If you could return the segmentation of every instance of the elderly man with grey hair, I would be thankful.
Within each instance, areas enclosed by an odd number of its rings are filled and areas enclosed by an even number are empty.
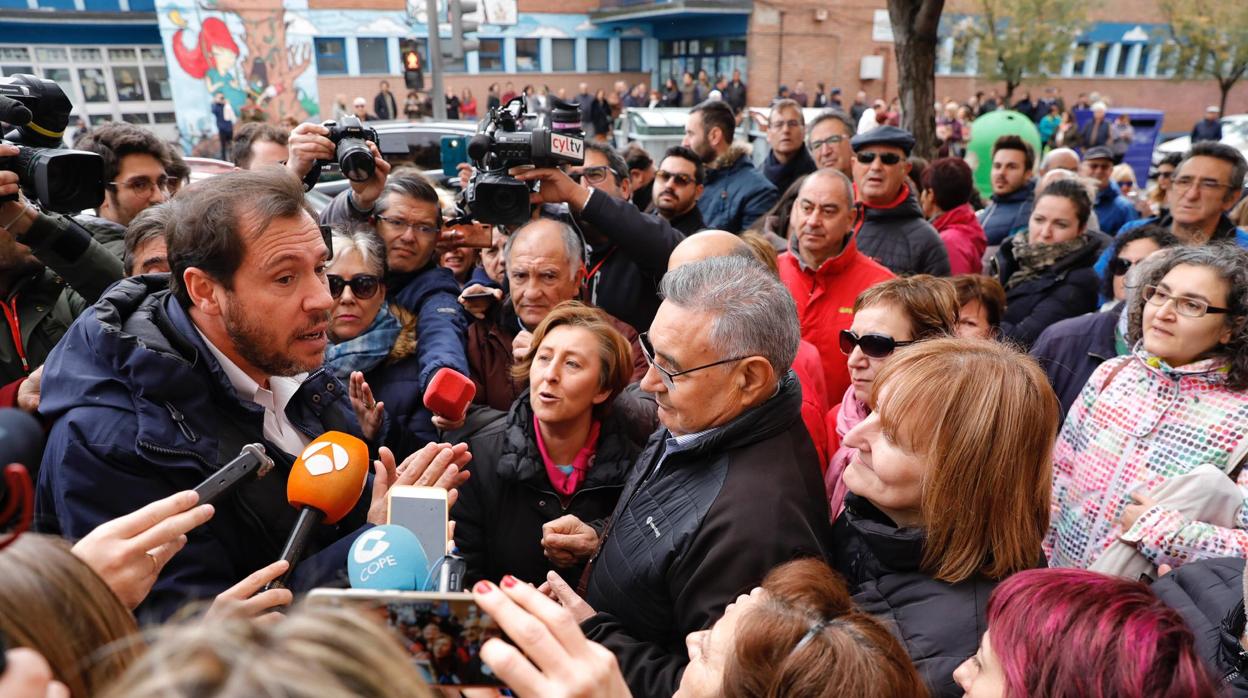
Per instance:
[[[504,265],[511,296],[500,304],[493,304],[490,311],[470,325],[467,337],[467,354],[470,374],[477,387],[475,402],[506,412],[522,390],[510,373],[513,362],[527,353],[532,339],[532,332],[555,307],[563,302],[580,298],[585,272],[584,245],[576,231],[569,224],[553,219],[541,218],[523,225],[508,238],[504,250]],[[639,344],[637,331],[626,323],[607,314],[612,323],[630,342],[633,352],[633,381],[641,380],[647,366]],[[475,287],[469,287],[464,293],[471,293]]]
[[[688,661],[686,636],[709,627],[736,596],[759,584],[770,569],[794,558],[824,555],[830,531],[817,454],[801,418],[801,392],[791,368],[800,340],[795,303],[785,287],[761,265],[735,255],[687,263],[667,273],[660,284],[664,300],[642,344],[650,366],[640,386],[657,399],[661,426],[638,459],[588,572],[587,597],[583,600],[555,576],[547,577],[552,592],[581,623],[587,635],[616,654],[633,696],[655,696],[675,694]]]

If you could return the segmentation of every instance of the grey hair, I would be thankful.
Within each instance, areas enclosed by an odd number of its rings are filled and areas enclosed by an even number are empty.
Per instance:
[[[363,226],[354,226],[349,228],[335,228],[332,233],[332,256],[328,264],[331,268],[347,252],[353,251],[358,254],[365,265],[373,273],[384,278],[388,271],[385,243],[379,235],[370,228]]]
[[[167,229],[173,217],[172,205],[166,202],[145,209],[134,218],[127,227],[124,238],[123,266],[127,276],[133,275],[135,264],[140,261],[134,258],[135,251],[145,243],[158,238],[165,238],[167,234]]]
[[[1210,141],[1203,141],[1193,145],[1176,168],[1176,173],[1186,161],[1198,156],[1211,157],[1230,164],[1232,168],[1228,190],[1224,197],[1224,201],[1239,196],[1244,184],[1245,178],[1248,173],[1248,162],[1239,150],[1225,143]]]
[[[808,146],[810,134],[820,123],[830,120],[835,120],[841,123],[845,128],[847,133],[846,137],[851,137],[856,133],[857,128],[848,115],[841,111],[835,110],[827,110],[816,115],[806,127]]]
[[[510,267],[512,247],[529,229],[539,225],[548,225],[555,226],[559,233],[565,248],[565,251],[573,276],[585,262],[584,249],[584,244],[579,233],[568,223],[554,219],[546,218],[540,218],[528,222],[516,229],[511,235],[507,236],[503,252],[506,268]]]
[[[1248,389],[1248,324],[1244,321],[1248,313],[1248,252],[1232,244],[1215,243],[1197,247],[1179,247],[1166,249],[1150,257],[1136,279],[1136,286],[1128,289],[1128,318],[1127,339],[1132,346],[1142,338],[1142,321],[1145,303],[1141,290],[1144,286],[1157,285],[1171,270],[1180,265],[1188,265],[1208,268],[1229,285],[1226,321],[1233,330],[1229,342],[1218,351],[1230,361],[1227,384],[1232,390]]]
[[[744,356],[761,356],[767,359],[779,378],[791,368],[799,346],[800,333],[795,302],[786,287],[756,261],[733,255],[710,258],[682,265],[664,275],[660,287],[662,298],[682,308],[707,314],[713,318],[708,339],[721,358]]]

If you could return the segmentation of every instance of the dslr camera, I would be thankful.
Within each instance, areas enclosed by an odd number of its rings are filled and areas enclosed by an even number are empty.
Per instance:
[[[362,182],[371,179],[375,173],[374,157],[367,145],[366,140],[378,144],[378,136],[375,129],[364,127],[357,116],[345,116],[341,122],[325,121],[322,125],[329,130],[328,138],[336,145],[336,160],[341,171],[347,179],[356,182]],[[322,160],[316,163],[305,179],[305,184],[309,189],[318,181],[322,168],[331,162]]]
[[[0,96],[9,100],[0,99],[0,120],[15,124],[0,143],[18,146],[20,152],[15,156],[0,159],[0,169],[18,173],[20,186],[28,198],[36,200],[44,210],[73,213],[98,206],[104,200],[103,159],[96,153],[64,149],[62,139],[72,106],[62,89],[54,81],[26,74],[18,74],[0,79]],[[0,200],[12,200],[16,197],[8,197]]]
[[[508,175],[510,169],[518,166],[531,165],[542,168],[568,164],[578,165],[584,163],[584,136],[579,105],[552,98],[549,128],[532,126],[537,116],[525,112],[526,104],[523,96],[518,96],[503,106],[492,109],[478,127],[478,131],[467,146],[468,155],[476,171],[465,190],[463,197],[465,210],[472,219],[482,223],[510,225],[518,224],[528,219],[530,212],[530,186]]]

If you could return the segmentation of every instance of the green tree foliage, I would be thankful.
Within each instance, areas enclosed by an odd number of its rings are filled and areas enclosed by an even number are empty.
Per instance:
[[[1169,25],[1170,37],[1177,44],[1175,77],[1180,79],[1194,75],[1205,75],[1217,81],[1221,92],[1221,107],[1224,112],[1230,90],[1248,71],[1248,2],[1240,0],[1161,0],[1161,9]]]
[[[1006,86],[1005,101],[1009,102],[1015,89],[1030,78],[1045,79],[1057,73],[1075,41],[1086,29],[1089,0],[975,0],[972,4],[979,15],[959,23],[955,31],[955,37],[978,39],[979,72],[992,80],[1004,82]]]

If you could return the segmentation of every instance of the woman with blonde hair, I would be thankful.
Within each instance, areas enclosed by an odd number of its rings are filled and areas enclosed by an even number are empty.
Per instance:
[[[149,649],[101,698],[308,698],[432,698],[433,694],[394,634],[358,610],[303,606],[275,623],[258,623],[236,618],[161,627]]]
[[[871,415],[845,436],[845,444],[857,450],[843,476],[849,490],[844,511],[833,525],[831,563],[845,578],[857,604],[893,628],[934,696],[960,696],[952,677],[955,668],[974,653],[985,628],[984,613],[991,590],[1010,574],[1043,565],[1041,542],[1049,522],[1050,455],[1058,424],[1058,405],[1044,373],[1032,359],[995,341],[945,338],[927,341],[899,352],[876,376],[870,395]]]
[[[87,564],[71,553],[67,543],[56,537],[27,533],[0,552],[0,633],[11,647],[25,647],[35,650],[48,661],[56,680],[68,687],[73,698],[91,698],[126,669],[143,650],[135,618],[104,582]]]

